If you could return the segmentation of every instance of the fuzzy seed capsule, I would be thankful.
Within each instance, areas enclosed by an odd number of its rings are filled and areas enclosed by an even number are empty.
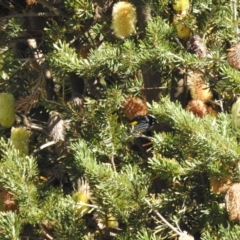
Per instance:
[[[114,4],[112,14],[112,28],[114,31],[114,33],[117,37],[122,38],[127,37],[132,34],[135,33],[136,13],[136,9],[135,8],[131,3],[123,1],[121,1]]]
[[[189,0],[175,0],[173,4],[173,9],[177,12],[184,14],[185,13],[189,10],[190,7]]]
[[[240,127],[240,98],[238,98],[236,102],[232,105],[232,127],[235,129],[239,127]]]
[[[9,128],[10,127],[14,124],[15,120],[15,103],[13,95],[8,93],[0,93],[0,124],[1,126]]]

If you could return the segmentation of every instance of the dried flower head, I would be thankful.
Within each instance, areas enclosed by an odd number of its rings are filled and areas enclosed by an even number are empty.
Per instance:
[[[192,72],[191,74],[190,72],[187,80],[191,96],[193,100],[201,100],[204,102],[208,101],[208,100],[212,99],[213,95],[208,84],[203,80],[203,74],[196,72]]]
[[[229,187],[229,188],[225,196],[225,199],[226,207],[229,217],[230,220],[234,222],[239,222],[240,220],[240,183],[236,183]]]
[[[11,141],[15,149],[17,149],[19,152],[20,156],[24,155],[28,155],[29,149],[29,137],[28,133],[26,129],[21,127],[20,128],[16,128],[12,127],[11,132]]]
[[[0,125],[2,125],[4,127],[10,127],[14,124],[15,120],[15,101],[13,95],[8,93],[0,93]]]
[[[173,9],[177,12],[181,13],[182,14],[186,14],[190,7],[189,0],[175,0],[173,3]]]
[[[206,56],[207,52],[207,48],[205,44],[199,35],[195,34],[194,34],[188,42],[187,45],[187,49],[190,53],[195,54],[196,54],[201,58]]]
[[[230,49],[228,49],[228,52],[227,57],[229,65],[234,68],[238,70],[239,68],[240,70],[240,43],[236,43],[232,45]]]
[[[148,111],[147,107],[146,102],[139,98],[137,98],[129,97],[122,105],[123,111],[124,113],[128,118],[130,120],[139,115],[147,115],[148,113]]]
[[[238,98],[236,102],[232,105],[232,127],[236,129],[236,128],[240,127],[240,98]]]
[[[112,27],[114,31],[114,33],[117,37],[122,38],[126,37],[134,33],[135,33],[136,14],[136,10],[134,6],[131,3],[123,1],[121,1],[116,3],[115,3],[113,7],[112,18]]]

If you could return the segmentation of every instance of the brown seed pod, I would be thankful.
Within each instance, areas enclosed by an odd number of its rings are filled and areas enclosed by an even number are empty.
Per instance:
[[[187,80],[190,93],[193,100],[201,100],[204,102],[208,101],[208,100],[212,99],[213,95],[207,83],[206,84],[203,78],[203,73],[193,72],[191,74],[190,72]]]
[[[232,44],[232,45],[230,49],[228,49],[227,57],[229,65],[233,68],[238,69],[236,70],[240,69],[240,43],[236,43]]]
[[[135,116],[142,115],[147,115],[148,113],[148,111],[147,106],[145,101],[139,98],[128,97],[125,102],[122,104],[122,108],[124,113],[128,118],[130,120],[134,118]]]
[[[240,220],[240,183],[236,183],[232,185],[228,190],[225,197],[226,208],[229,216],[229,219],[234,222],[239,222]]]
[[[211,116],[217,117],[217,113],[212,107],[207,105],[201,100],[192,100],[188,102],[188,104],[185,109],[188,111],[193,112],[193,114],[201,118],[202,118],[208,114],[213,115]]]
[[[188,104],[185,109],[190,112],[191,112],[195,115],[201,118],[202,118],[207,115],[208,111],[207,112],[207,107],[204,103],[203,101],[199,100],[190,100]]]

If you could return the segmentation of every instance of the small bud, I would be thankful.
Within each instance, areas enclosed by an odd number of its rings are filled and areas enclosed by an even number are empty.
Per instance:
[[[232,105],[232,127],[235,129],[239,127],[240,127],[240,98],[238,98],[236,102]]]
[[[0,93],[0,123],[3,127],[7,127],[8,128],[12,126],[14,124],[15,120],[15,103],[13,95],[8,93]]]
[[[113,7],[112,18],[112,27],[114,31],[114,33],[117,37],[122,38],[127,37],[133,33],[135,33],[136,14],[136,10],[134,6],[131,3],[123,1],[121,1],[116,3],[115,3]]]
[[[88,181],[82,178],[79,178],[75,184],[74,187],[75,191],[72,196],[73,201],[76,202],[76,213],[82,216],[85,214],[89,213],[90,209],[90,207],[85,204],[89,204],[89,201],[91,197],[90,194],[90,187]]]
[[[13,145],[15,149],[19,150],[19,152],[20,156],[27,155],[28,155],[29,149],[29,138],[27,130],[24,128],[16,128],[12,127],[11,132],[11,140]]]

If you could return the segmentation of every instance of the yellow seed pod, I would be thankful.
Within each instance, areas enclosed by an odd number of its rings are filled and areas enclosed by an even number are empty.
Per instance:
[[[0,122],[1,126],[9,128],[10,127],[14,124],[15,120],[15,103],[13,95],[8,93],[0,93]]]
[[[13,145],[15,149],[19,150],[19,152],[20,156],[27,155],[28,155],[29,149],[29,137],[28,133],[26,129],[21,127],[20,128],[16,128],[12,127],[11,132],[11,140]]]
[[[135,33],[136,13],[136,9],[135,8],[131,3],[123,1],[121,1],[114,4],[112,14],[112,28],[114,32],[114,33],[117,37],[122,38],[127,37],[132,34]]]
[[[118,228],[118,222],[116,218],[110,213],[109,213],[107,217],[108,220],[107,221],[108,228],[116,228],[114,229]]]
[[[240,127],[240,98],[238,98],[236,102],[232,105],[232,127],[235,129],[239,127]]]
[[[178,12],[182,14],[186,14],[190,7],[189,0],[174,0],[173,5],[173,9],[177,12]]]
[[[117,219],[114,217],[112,213],[108,213],[104,218],[99,219],[99,227],[102,229],[107,227],[108,228],[112,228],[117,229],[119,226]]]
[[[88,213],[89,209],[89,206],[83,205],[85,204],[89,204],[89,198],[88,194],[84,191],[80,191],[82,190],[75,192],[74,192],[72,196],[72,199],[77,203],[77,207],[76,212],[79,214],[84,214]]]
[[[183,23],[187,18],[189,16],[185,15],[175,15],[173,19],[173,22],[176,28],[178,37],[180,38],[178,39],[185,39],[190,37],[191,35],[191,29]]]

